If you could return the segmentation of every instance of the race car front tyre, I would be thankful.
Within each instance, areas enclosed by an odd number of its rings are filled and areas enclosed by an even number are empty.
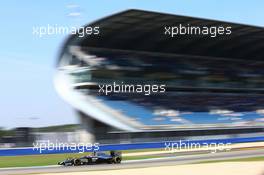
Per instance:
[[[81,160],[79,159],[75,159],[74,162],[74,166],[78,166],[81,165]]]

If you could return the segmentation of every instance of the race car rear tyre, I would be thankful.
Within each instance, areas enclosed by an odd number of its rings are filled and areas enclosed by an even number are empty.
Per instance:
[[[115,157],[114,162],[117,163],[121,163],[121,158],[119,157]]]

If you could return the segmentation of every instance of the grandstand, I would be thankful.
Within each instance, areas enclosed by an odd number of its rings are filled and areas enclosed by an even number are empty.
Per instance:
[[[58,63],[58,72],[56,76],[56,87],[61,96],[74,107],[80,117],[83,128],[89,134],[89,138],[104,142],[129,141],[134,140],[147,139],[185,138],[189,136],[221,136],[249,134],[263,134],[264,130],[264,31],[263,27],[259,27],[226,22],[137,10],[128,10],[96,21],[86,26],[100,26],[100,35],[91,35],[81,38],[76,35],[70,36],[65,43],[61,52]],[[172,38],[164,35],[164,26],[176,25],[183,24],[202,26],[230,26],[232,30],[232,35],[223,35],[213,38],[202,35],[183,35]],[[149,84],[166,85],[166,92],[147,95],[136,93],[111,93],[107,95],[99,93],[98,84],[110,84],[114,82],[128,84]]]

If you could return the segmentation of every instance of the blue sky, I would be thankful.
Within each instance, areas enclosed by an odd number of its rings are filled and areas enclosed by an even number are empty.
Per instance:
[[[1,85],[0,94],[0,127],[9,128],[23,126],[43,126],[78,122],[76,117],[70,106],[60,99],[55,90],[53,84],[53,77],[55,70],[55,64],[59,50],[66,36],[64,35],[57,35],[45,36],[41,38],[32,34],[33,27],[50,25],[75,26],[83,25],[97,19],[123,10],[132,8],[199,17],[255,25],[264,26],[264,1],[258,0],[246,0],[242,1],[218,0],[139,0],[95,0],[71,1],[67,0],[55,1],[32,1],[34,0],[17,1],[7,0],[0,3],[1,28],[0,36],[1,40],[0,45],[0,81]],[[68,13],[75,11],[81,12],[81,16],[77,18],[69,17]],[[71,4],[78,5],[78,8],[68,8]]]

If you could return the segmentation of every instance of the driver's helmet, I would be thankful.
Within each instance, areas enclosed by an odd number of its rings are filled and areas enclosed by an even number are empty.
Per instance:
[[[93,156],[97,156],[97,152],[95,150],[93,153]]]

